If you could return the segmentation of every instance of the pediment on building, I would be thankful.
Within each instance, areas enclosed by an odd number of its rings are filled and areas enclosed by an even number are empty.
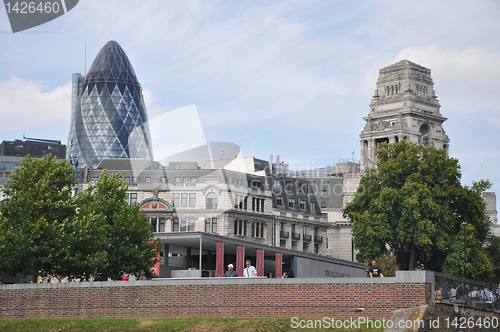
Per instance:
[[[203,188],[202,191],[203,195],[207,196],[206,195],[213,192],[214,193],[218,195],[218,196],[221,195],[223,190],[211,184],[210,184]]]
[[[155,198],[150,198],[146,199],[140,203],[140,209],[144,211],[173,211],[174,209],[171,203],[170,203],[163,199],[154,197]]]

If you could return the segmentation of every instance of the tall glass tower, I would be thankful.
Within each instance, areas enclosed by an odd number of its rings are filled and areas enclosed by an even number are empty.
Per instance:
[[[96,165],[106,158],[141,158],[149,161],[153,160],[150,131],[147,122],[147,115],[141,88],[133,68],[126,54],[117,42],[109,40],[100,51],[90,68],[87,75],[73,74],[72,110],[71,125],[68,141],[67,159],[77,168],[91,167]]]

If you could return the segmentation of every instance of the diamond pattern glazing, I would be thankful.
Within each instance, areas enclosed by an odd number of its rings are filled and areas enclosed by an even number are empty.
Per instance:
[[[149,127],[147,123],[147,115],[141,88],[128,57],[118,43],[110,41],[101,49],[89,70],[88,75],[78,78],[78,91],[72,116],[72,123],[68,143],[68,159],[75,166],[79,168],[97,165],[103,158],[142,158],[148,161],[153,160]]]

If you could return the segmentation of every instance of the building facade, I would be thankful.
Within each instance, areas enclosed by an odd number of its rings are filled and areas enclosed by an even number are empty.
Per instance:
[[[30,138],[25,138],[24,140],[4,141],[0,144],[0,156],[23,157],[29,155],[34,158],[40,158],[49,154],[55,155],[57,159],[66,159],[66,145],[60,143],[62,141],[44,139]]]
[[[86,75],[73,74],[72,109],[70,133],[68,139],[68,148],[67,159],[78,169],[96,166],[105,158],[141,158],[149,162],[153,160],[150,130],[147,122],[148,120],[141,87],[134,70],[126,54],[117,42],[109,41],[100,51]],[[77,172],[79,179],[84,174]]]
[[[151,225],[156,236],[166,233],[200,232],[232,238],[257,245],[276,247],[298,252],[327,257],[327,232],[329,225],[312,190],[312,186],[308,180],[273,174],[272,168],[278,171],[279,167],[270,167],[267,161],[251,158],[243,158],[246,165],[254,165],[248,172],[233,171],[231,167],[212,169],[202,169],[195,163],[172,162],[167,166],[163,166],[156,162],[150,163],[143,160],[104,159],[97,168],[87,168],[81,189],[85,189],[90,181],[96,181],[104,168],[111,173],[119,173],[128,184],[127,199],[130,203],[138,203]],[[176,245],[164,250],[164,255],[170,263],[184,259],[185,251],[176,252]],[[189,268],[192,264],[186,263],[185,268]]]

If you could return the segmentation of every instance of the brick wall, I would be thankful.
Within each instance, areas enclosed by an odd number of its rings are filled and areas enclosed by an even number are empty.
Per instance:
[[[43,284],[30,284],[4,285],[0,287],[0,319],[55,317],[66,318],[136,318],[211,317],[298,317],[317,318],[330,317],[339,318],[362,317],[388,319],[396,309],[431,303],[431,284],[424,279],[414,280],[395,278],[316,278],[304,279],[230,278],[170,279],[150,281]]]

